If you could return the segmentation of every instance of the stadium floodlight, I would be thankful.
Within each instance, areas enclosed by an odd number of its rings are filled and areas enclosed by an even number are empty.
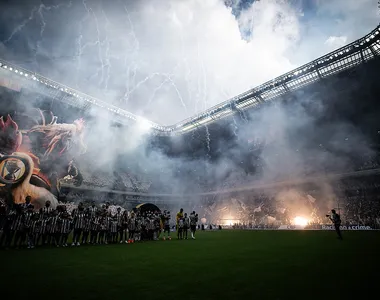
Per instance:
[[[206,118],[199,121],[197,123],[201,125],[213,120],[209,115],[207,118],[206,116]]]
[[[7,69],[7,65],[4,65],[4,68]]]
[[[11,67],[8,69],[11,71],[14,69]]]
[[[187,126],[183,128],[182,127],[182,131],[186,131],[192,128],[194,128],[194,125],[192,124]]]
[[[141,129],[145,130],[149,130],[152,126],[152,125],[147,119],[140,117],[138,117],[137,120],[138,125]]]

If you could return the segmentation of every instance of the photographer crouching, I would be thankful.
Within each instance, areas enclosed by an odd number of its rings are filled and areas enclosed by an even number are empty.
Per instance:
[[[336,233],[338,234],[338,238],[342,240],[343,239],[342,236],[340,228],[341,222],[340,215],[336,213],[336,212],[333,208],[331,211],[332,214],[330,215],[326,215],[326,217],[327,217],[331,220],[334,225]]]

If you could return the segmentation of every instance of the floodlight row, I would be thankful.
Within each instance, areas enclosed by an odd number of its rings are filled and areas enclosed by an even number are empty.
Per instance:
[[[12,72],[27,79],[29,79],[44,85],[49,88],[54,89],[61,92],[69,95],[77,99],[76,104],[81,106],[83,109],[87,106],[83,104],[83,100],[91,105],[95,105],[100,108],[105,109],[113,113],[133,121],[138,121],[138,117],[120,108],[100,100],[87,95],[43,77],[34,73],[15,66],[7,62],[0,60],[0,67],[4,69]],[[147,120],[150,126],[158,130],[167,130],[167,128],[159,125]]]
[[[246,109],[250,107],[258,105],[261,101],[268,101],[278,97],[289,91],[293,91],[301,87],[312,83],[322,78],[347,69],[361,63],[358,57],[362,51],[365,60],[371,59],[375,56],[365,51],[371,47],[376,51],[379,51],[380,47],[379,41],[380,25],[368,35],[356,41],[305,65],[241,94],[230,99],[223,103],[213,107],[206,111],[200,114],[175,125],[175,129],[184,132],[194,128],[200,123],[203,118],[213,117],[215,113],[220,115],[220,111],[228,108],[234,105],[240,109]],[[233,113],[233,111],[229,111],[225,116]],[[350,58],[350,62],[346,61],[346,58]],[[259,96],[260,100],[256,100]]]

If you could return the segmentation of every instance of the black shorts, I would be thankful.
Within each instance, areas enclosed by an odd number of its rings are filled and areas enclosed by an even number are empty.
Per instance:
[[[189,229],[189,227],[188,226],[184,226],[183,229],[183,231],[185,231]]]
[[[164,232],[170,232],[170,226],[169,225],[165,225],[164,228]]]
[[[191,232],[192,231],[196,231],[196,225],[190,225]]]

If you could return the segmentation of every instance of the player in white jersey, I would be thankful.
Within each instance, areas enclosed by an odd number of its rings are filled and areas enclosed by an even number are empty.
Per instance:
[[[181,218],[177,219],[177,228],[178,226],[177,231],[178,229],[177,234],[177,238],[179,239],[183,239],[183,233],[184,221],[183,217],[179,217]]]
[[[128,221],[128,228],[129,234],[128,243],[133,243],[134,241],[135,234],[136,228],[136,220],[134,212],[133,214],[132,212],[131,216]]]
[[[171,240],[170,233],[170,221],[171,215],[170,217],[170,212],[166,211],[164,211],[164,214],[162,216],[162,221],[164,229],[163,236],[163,240],[167,239]],[[165,232],[167,235],[166,239],[165,237]]]
[[[183,223],[183,237],[186,239],[188,239],[188,231],[190,224],[190,220],[188,216],[187,217],[187,213],[184,214]]]
[[[194,213],[196,212],[194,210],[190,215],[190,227],[192,239],[195,239],[196,225],[197,227],[198,218],[198,214]]]

